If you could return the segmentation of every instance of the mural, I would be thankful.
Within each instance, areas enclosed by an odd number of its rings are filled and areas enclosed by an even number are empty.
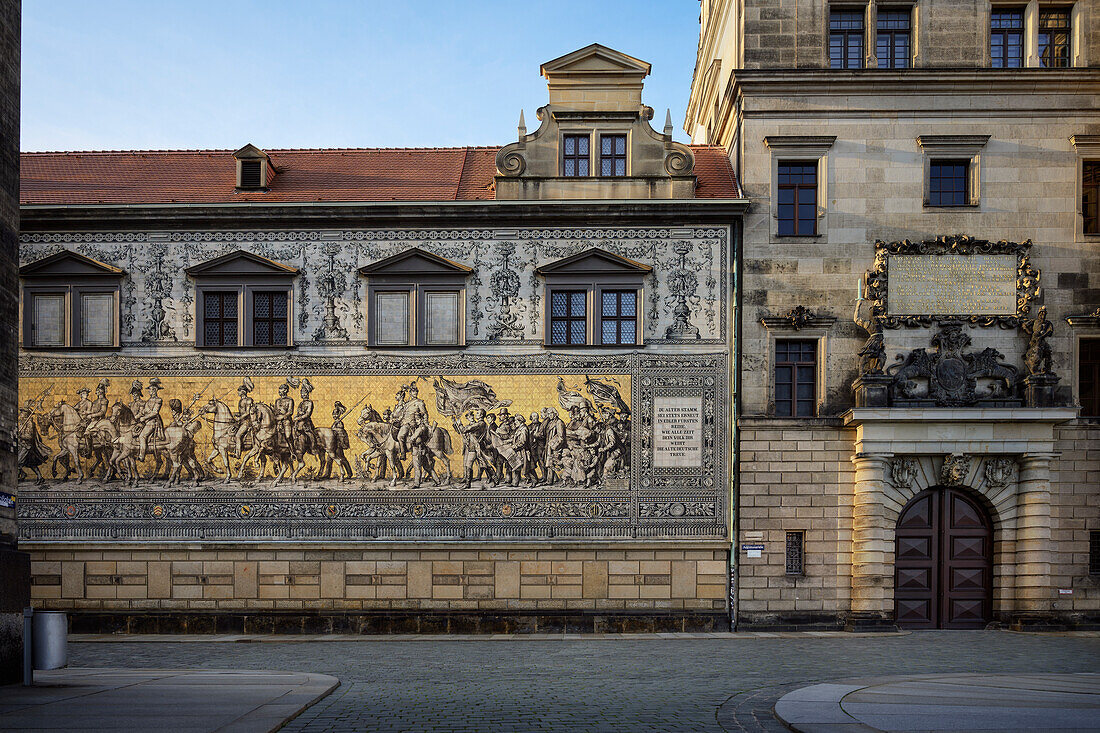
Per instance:
[[[722,538],[728,536],[728,362],[726,352],[659,353],[395,354],[216,354],[193,351],[173,357],[116,354],[23,355],[20,362],[19,487],[17,507],[23,539],[50,541],[235,541],[419,539]]]
[[[296,342],[301,346],[362,345],[366,339],[363,311],[364,282],[355,269],[416,246],[475,268],[467,280],[466,344],[542,343],[542,283],[534,268],[597,247],[655,268],[646,280],[644,337],[647,344],[689,341],[696,344],[724,344],[727,332],[728,228],[583,229],[314,231],[22,234],[19,264],[28,264],[65,248],[124,269],[121,343],[128,349],[182,347],[194,342],[194,287],[183,269],[241,249],[299,268],[295,282]]]
[[[589,376],[583,374],[467,376],[246,376],[185,376],[28,378],[21,381],[19,479],[54,484],[69,482],[124,486],[146,483],[277,484],[284,482],[335,480],[375,489],[403,490],[429,486],[473,490],[509,486],[598,486],[609,480],[626,478],[630,465],[630,375]]]

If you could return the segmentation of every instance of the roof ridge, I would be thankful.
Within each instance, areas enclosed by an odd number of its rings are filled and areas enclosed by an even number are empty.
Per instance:
[[[332,153],[337,152],[432,151],[498,150],[504,146],[486,145],[485,146],[409,147],[369,147],[347,148],[276,148],[262,149],[267,153]],[[140,149],[126,150],[68,150],[46,151],[21,151],[20,156],[94,155],[157,154],[231,154],[235,151],[231,149]]]

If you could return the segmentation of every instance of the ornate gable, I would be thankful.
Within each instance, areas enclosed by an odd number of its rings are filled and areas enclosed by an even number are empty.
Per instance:
[[[207,261],[186,269],[187,275],[206,277],[225,277],[272,276],[292,277],[298,274],[298,269],[243,250],[236,251]]]
[[[398,276],[411,277],[434,276],[453,276],[464,277],[472,271],[470,267],[417,248],[411,248],[400,253],[359,268],[360,274],[366,276]]]
[[[538,267],[537,272],[542,275],[634,275],[641,277],[651,272],[652,267],[620,256],[598,248],[591,248],[575,255]]]
[[[121,277],[124,273],[123,269],[106,264],[69,250],[64,250],[55,254],[30,263],[20,268],[19,275],[24,278],[64,278],[98,276]]]

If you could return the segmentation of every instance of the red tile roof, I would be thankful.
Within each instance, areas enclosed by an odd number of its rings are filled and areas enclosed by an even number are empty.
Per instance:
[[[185,151],[109,151],[21,153],[21,204],[118,204],[272,202],[422,201],[493,200],[496,147],[462,147],[458,148],[266,150],[278,172],[267,191],[234,191],[235,165],[232,150]],[[697,198],[738,198],[739,192],[728,157],[719,146],[691,146],[696,156]]]

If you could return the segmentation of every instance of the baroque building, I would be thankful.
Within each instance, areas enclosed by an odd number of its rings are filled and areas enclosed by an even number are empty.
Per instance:
[[[648,63],[595,44],[542,65],[550,96],[529,133],[521,114],[517,140],[501,148],[184,151],[26,153],[22,156],[19,521],[20,545],[32,553],[34,604],[73,612],[73,629],[280,631],[710,629],[728,624],[731,512],[730,359],[735,323],[732,271],[744,203],[722,147],[674,143],[670,117],[659,132],[641,95]]]
[[[739,627],[981,628],[992,621],[1022,626],[1094,624],[1100,619],[1100,272],[1100,18],[1094,2],[1004,4],[982,0],[826,1],[816,0],[702,0],[699,50],[685,126],[695,143],[722,146],[750,203],[738,262],[737,487],[735,614]]]

